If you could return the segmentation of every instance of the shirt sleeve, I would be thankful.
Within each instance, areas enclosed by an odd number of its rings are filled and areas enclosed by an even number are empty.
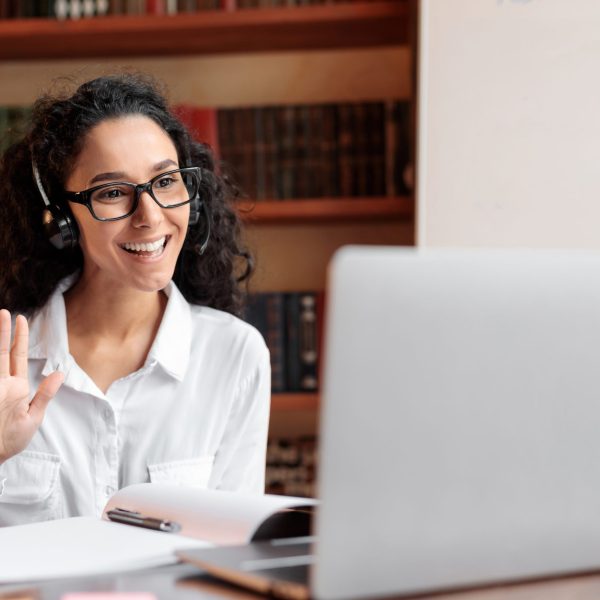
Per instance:
[[[261,337],[260,344],[254,344],[253,354],[257,355],[256,367],[252,371],[238,386],[234,403],[220,446],[216,454],[209,488],[240,492],[263,494],[265,483],[266,453],[270,408],[271,375],[269,352]]]

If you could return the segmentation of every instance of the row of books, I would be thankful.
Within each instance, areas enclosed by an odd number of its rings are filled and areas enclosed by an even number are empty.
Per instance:
[[[269,439],[267,447],[266,474],[266,493],[305,497],[316,497],[316,488],[315,484],[317,463],[317,440],[314,436],[293,437]]]
[[[411,160],[410,151],[411,120],[410,105],[407,101],[366,102],[271,106],[213,109],[183,105],[176,107],[180,117],[188,126],[197,139],[210,145],[244,193],[256,200],[270,200],[331,197],[399,196],[410,192],[409,185],[403,175]]]
[[[373,0],[0,0],[0,19],[45,18],[72,19],[88,18],[109,15],[167,15],[208,10],[234,10],[238,8],[264,8],[278,6],[297,6],[313,4],[331,4]]]
[[[272,392],[315,392],[319,386],[319,373],[321,337],[323,318],[323,294],[315,291],[302,292],[266,292],[250,294],[246,309],[245,319],[261,332],[269,349],[271,357],[271,384]]]
[[[411,182],[406,176],[410,162],[410,103],[403,101],[373,102],[246,107],[242,108],[205,108],[188,105],[175,105],[174,110],[196,138],[212,147],[225,172],[229,173],[245,195],[255,201],[312,198],[393,197],[410,193]],[[0,151],[21,136],[30,111],[30,107],[0,107]]]

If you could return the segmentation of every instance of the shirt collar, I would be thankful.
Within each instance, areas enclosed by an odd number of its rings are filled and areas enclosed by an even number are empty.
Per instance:
[[[182,380],[186,372],[190,355],[192,335],[192,325],[191,308],[172,280],[163,290],[169,299],[157,334],[148,355],[147,362],[156,361],[162,366],[165,371],[177,379]]]
[[[69,289],[78,279],[79,271],[61,280],[48,301],[42,308],[30,321],[29,326],[29,358],[36,359],[48,359],[45,371],[51,372],[57,369],[64,369],[69,362],[66,313],[63,293]]]
[[[179,380],[183,379],[188,367],[191,344],[191,308],[172,280],[163,291],[169,299],[158,331],[147,358],[146,365],[157,362],[169,374]],[[30,334],[29,355],[30,359],[48,359],[43,374],[47,374],[57,369],[65,370],[70,364],[72,360],[68,352],[68,341],[66,315],[63,293],[77,281],[78,272],[62,280],[46,304],[30,321]]]

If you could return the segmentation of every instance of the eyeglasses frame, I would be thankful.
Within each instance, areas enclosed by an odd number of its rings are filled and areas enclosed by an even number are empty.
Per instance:
[[[138,207],[141,194],[145,191],[155,201],[157,205],[164,209],[176,208],[192,202],[194,198],[191,198],[181,203],[165,206],[156,198],[152,190],[152,185],[157,179],[173,173],[192,173],[196,175],[198,182],[198,190],[202,180],[200,167],[184,167],[160,173],[147,182],[140,184],[136,184],[131,182],[121,181],[106,183],[78,192],[64,191],[63,196],[69,201],[86,206],[94,219],[98,221],[104,222],[121,220],[129,217],[134,214]],[[98,217],[94,212],[90,198],[92,193],[100,189],[113,186],[120,184],[126,184],[134,187],[135,193],[135,198],[131,209],[127,214],[117,217],[106,218]]]

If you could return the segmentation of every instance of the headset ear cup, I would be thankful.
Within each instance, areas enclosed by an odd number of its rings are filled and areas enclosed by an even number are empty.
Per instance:
[[[51,244],[56,248],[60,250],[74,248],[78,242],[78,231],[76,223],[73,218],[59,207],[52,206],[43,211],[43,223],[46,234]]]

